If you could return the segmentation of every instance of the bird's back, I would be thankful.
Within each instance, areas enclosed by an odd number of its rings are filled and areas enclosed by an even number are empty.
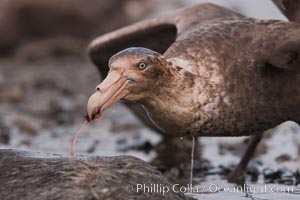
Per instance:
[[[260,20],[242,17],[234,17],[236,18],[219,19],[202,22],[194,26],[179,36],[174,44],[166,51],[165,56],[176,63],[194,74],[197,79],[194,94],[195,110],[196,120],[200,121],[194,124],[195,128],[202,127],[201,131],[205,136],[206,128],[208,134],[212,132],[223,134],[227,132],[231,134],[250,134],[271,128],[282,122],[289,120],[299,121],[300,116],[300,92],[300,80],[300,26],[296,23],[273,20]],[[243,132],[245,129],[248,133]]]

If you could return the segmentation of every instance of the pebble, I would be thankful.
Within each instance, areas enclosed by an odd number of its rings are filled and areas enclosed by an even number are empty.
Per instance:
[[[7,126],[6,125],[3,121],[4,120],[0,120],[0,144],[4,144],[8,145],[10,142],[10,134],[11,132],[9,127]]]
[[[66,129],[61,127],[57,127],[53,129],[52,128],[51,135],[53,138],[59,138],[63,136],[66,132]]]
[[[267,169],[263,171],[264,179],[265,179],[265,183],[275,183],[287,185],[294,185],[295,183],[295,176],[293,172],[287,169],[283,168],[276,170]]]
[[[260,171],[258,167],[259,163],[258,163],[254,161],[250,161],[247,168],[247,175],[251,176],[250,177],[250,181],[253,182],[257,182],[260,174]]]
[[[36,125],[33,125],[29,119],[27,120],[24,119],[20,116],[15,116],[13,119],[13,125],[18,127],[20,132],[23,133],[25,133],[31,135],[36,135],[38,131],[37,132],[37,127],[34,126]]]
[[[286,154],[283,154],[281,155],[276,158],[276,162],[278,163],[287,162],[285,161],[290,161],[291,160],[291,156]]]
[[[67,124],[71,124],[75,121],[74,120],[71,116],[70,112],[72,112],[75,110],[75,106],[74,102],[70,99],[64,98],[57,98],[52,100],[51,100],[49,104],[50,115],[55,119],[58,124],[63,125]]]
[[[117,142],[117,150],[122,152],[126,152],[130,150],[134,150],[143,151],[147,154],[151,151],[153,150],[154,146],[147,140],[140,138],[140,136],[134,135],[133,140],[130,140],[130,141],[124,138],[118,139]]]
[[[93,153],[97,150],[96,149],[100,142],[99,140],[95,140],[91,146],[90,146],[86,152],[87,153]]]
[[[21,85],[15,84],[14,85],[2,86],[0,89],[0,101],[5,102],[13,102],[15,103],[23,101],[23,100],[25,96],[25,87],[24,89]]]
[[[120,123],[122,124],[117,123],[113,123],[110,129],[110,131],[115,132],[113,133],[117,133],[127,131],[129,132],[132,131],[139,129],[141,127],[137,124],[127,123]]]

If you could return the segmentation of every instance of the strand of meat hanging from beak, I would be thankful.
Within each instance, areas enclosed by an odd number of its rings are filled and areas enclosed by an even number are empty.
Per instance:
[[[101,117],[101,116],[103,112],[117,101],[127,95],[126,87],[127,83],[127,78],[123,76],[124,70],[125,72],[124,68],[117,68],[115,69],[111,69],[104,81],[96,87],[96,92],[90,96],[90,97],[87,104],[87,110],[86,121],[89,122]]]

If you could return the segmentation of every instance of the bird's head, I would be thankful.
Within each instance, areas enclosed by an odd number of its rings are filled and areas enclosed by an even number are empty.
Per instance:
[[[112,56],[109,61],[109,67],[110,69],[108,74],[101,84],[96,87],[96,91],[89,99],[87,106],[87,112],[88,120],[92,120],[100,116],[109,107],[117,101],[121,99],[127,101],[140,102],[148,98],[155,96],[157,92],[157,86],[160,85],[160,76],[164,76],[166,69],[162,65],[170,64],[162,55],[149,49],[139,47],[137,48],[128,48]]]

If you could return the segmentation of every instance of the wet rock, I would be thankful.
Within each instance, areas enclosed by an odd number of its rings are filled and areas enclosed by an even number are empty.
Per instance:
[[[253,161],[250,161],[247,167],[247,175],[250,176],[250,181],[253,182],[257,182],[259,177],[260,173],[258,166],[258,163]]]
[[[205,172],[203,173],[202,173],[201,177],[215,175],[225,175],[230,173],[231,169],[227,168],[225,168],[222,166],[218,167],[213,167],[207,168]],[[198,173],[197,176],[198,178]]]
[[[52,100],[51,100],[49,104],[49,106],[50,116],[55,119],[57,123],[61,125],[66,124],[70,124],[74,122],[74,119],[71,117],[70,112],[71,112],[75,109],[75,105],[73,101],[69,99],[65,98],[56,98]]]
[[[138,150],[144,151],[147,155],[152,149],[153,151],[154,146],[148,141],[145,141],[145,142],[141,144],[141,145],[137,147],[137,151]]]
[[[281,178],[282,172],[283,171],[279,170],[274,171],[270,169],[265,169],[263,172],[263,173],[265,180],[266,183],[275,183],[275,181]]]
[[[23,101],[25,96],[25,88],[20,85],[16,84],[11,84],[13,85],[5,85],[1,86],[0,91],[0,102],[13,102],[15,103]]]
[[[7,144],[5,145],[9,144],[10,140],[10,132],[11,132],[9,127],[7,126],[3,120],[0,120],[0,144]]]
[[[295,184],[293,185],[299,185],[300,183],[300,172],[298,169],[294,174],[295,180]]]
[[[61,112],[72,111],[70,110],[74,109],[74,105],[75,106],[72,100],[70,99],[61,97],[60,99],[59,97],[54,99],[50,102],[50,108],[55,112]]]
[[[35,135],[37,133],[37,129],[38,129],[30,120],[30,119],[24,117],[24,118],[21,116],[15,116],[12,121],[13,121],[13,125],[17,127],[18,127],[19,131],[22,133],[28,134],[31,135]]]
[[[10,140],[10,134],[9,136],[8,132],[2,132],[1,130],[0,135],[0,144],[7,144],[5,145],[9,144]]]
[[[265,180],[266,183],[275,183],[287,185],[294,185],[295,183],[295,175],[290,170],[286,169],[280,169],[276,170],[266,169],[263,173]]]
[[[181,193],[176,193],[171,190],[167,193],[157,192],[145,192],[141,190],[137,190],[137,184],[144,184],[149,187],[152,184],[160,184],[167,187],[172,188],[172,184],[167,180],[156,170],[142,160],[129,156],[106,157],[90,156],[84,156],[72,158],[34,152],[30,152],[10,150],[0,150],[0,199],[4,200],[13,199],[33,200],[54,199],[90,199],[113,200],[111,199],[126,200],[131,199],[142,200],[146,199],[153,200],[169,199],[176,200],[183,200],[188,199]]]
[[[63,136],[65,133],[66,135],[66,129],[61,127],[57,127],[53,129],[52,128],[51,135],[53,138],[59,138]]]
[[[95,140],[91,146],[90,146],[86,152],[87,153],[94,153],[97,147],[100,143],[100,141],[96,140],[96,142]]]
[[[150,141],[144,139],[139,136],[134,136],[132,141],[131,139],[130,141],[124,138],[121,138],[117,140],[117,145],[118,143],[117,150],[122,152],[126,152],[130,150],[134,150],[143,151],[147,154],[152,150],[153,150],[154,146],[152,145]]]
[[[29,139],[25,139],[20,141],[20,145],[28,146],[28,148],[31,144],[31,140]]]
[[[281,180],[278,181],[278,183],[286,185],[293,185],[295,184],[295,180],[293,172],[287,169],[285,169],[281,177]]]
[[[236,167],[232,165],[228,166],[221,165],[216,168],[218,169],[213,169],[209,171],[211,172],[215,172],[213,173],[209,174],[211,175],[217,175],[215,174],[223,175],[227,175]]]
[[[124,138],[120,138],[122,139],[118,139],[117,142],[117,151],[124,152],[126,152],[130,150],[130,146],[126,139]]]
[[[286,154],[284,154],[282,155],[277,157],[276,160],[277,163],[282,163],[283,162],[290,161],[291,160],[291,156]]]
[[[137,133],[133,137],[133,144],[131,145],[131,149],[134,150],[144,151],[147,155],[152,149],[153,151],[154,147],[151,143],[151,142],[141,137],[141,135]]]

